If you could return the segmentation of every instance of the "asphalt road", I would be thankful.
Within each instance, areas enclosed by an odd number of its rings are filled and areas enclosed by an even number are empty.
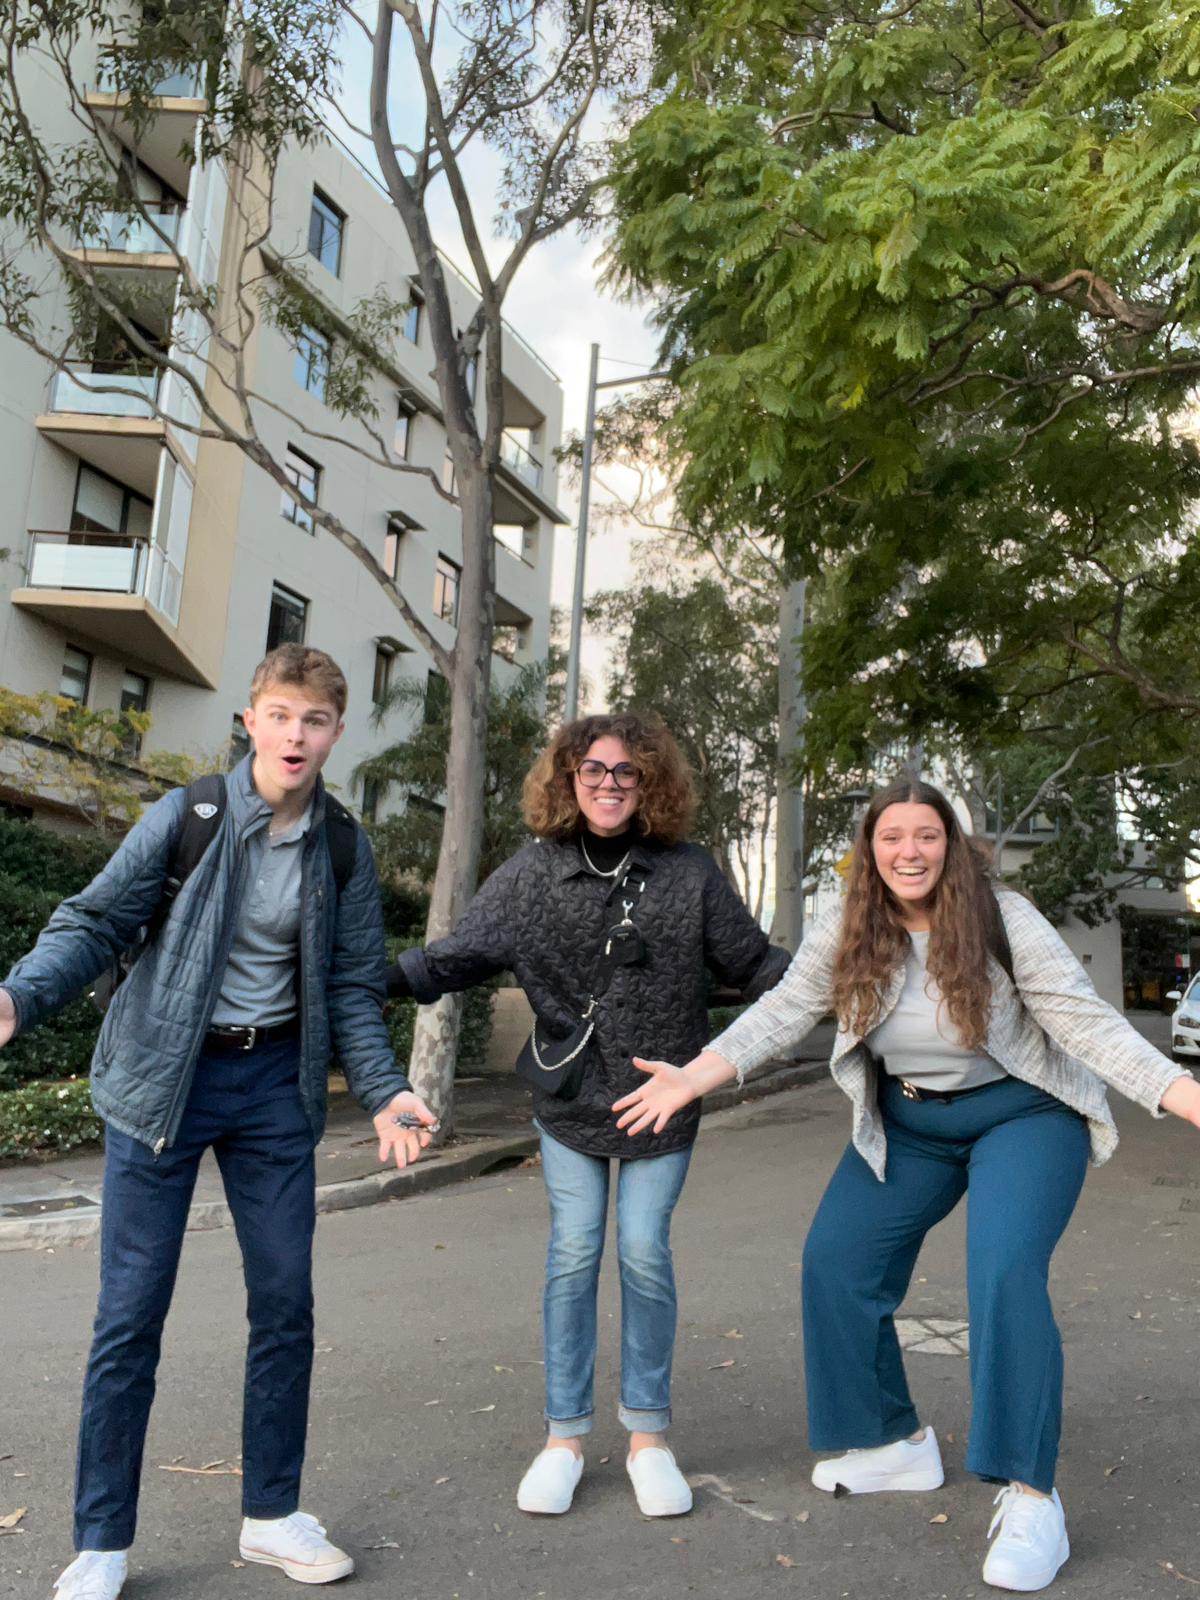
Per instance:
[[[960,1355],[910,1354],[910,1379],[923,1415],[940,1429],[949,1480],[937,1495],[832,1499],[811,1488],[799,1378],[798,1267],[805,1226],[849,1130],[846,1103],[827,1082],[707,1119],[678,1216],[674,1241],[682,1296],[673,1442],[685,1471],[710,1475],[691,1517],[664,1523],[640,1518],[627,1483],[616,1416],[618,1332],[615,1270],[604,1270],[597,1426],[574,1511],[564,1519],[529,1519],[515,1509],[515,1483],[540,1441],[539,1294],[546,1225],[539,1172],[525,1168],[401,1202],[320,1219],[318,1234],[318,1347],[305,1501],[360,1563],[345,1592],[391,1600],[608,1600],[680,1600],[680,1596],[967,1599],[990,1594],[978,1577],[992,1492],[962,1472],[962,1442],[968,1415],[967,1363]],[[1075,1554],[1052,1592],[1072,1600],[1189,1600],[1200,1593],[1200,1141],[1185,1125],[1118,1107],[1125,1138],[1116,1160],[1090,1176],[1077,1217],[1056,1259],[1055,1295],[1068,1353],[1065,1445],[1059,1480]],[[141,1526],[126,1600],[221,1600],[295,1593],[281,1573],[237,1564],[238,1477],[161,1469],[237,1462],[243,1333],[241,1273],[232,1232],[188,1235],[147,1450]],[[0,1256],[0,1518],[24,1506],[20,1533],[0,1533],[0,1594],[49,1600],[51,1581],[69,1551],[69,1503],[77,1403],[98,1275],[96,1245]],[[965,1317],[961,1209],[928,1240],[905,1312],[954,1320]]]

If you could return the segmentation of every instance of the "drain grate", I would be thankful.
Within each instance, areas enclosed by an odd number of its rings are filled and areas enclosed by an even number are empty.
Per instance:
[[[87,1207],[96,1208],[98,1203],[84,1194],[70,1194],[42,1200],[33,1199],[28,1201],[8,1202],[0,1206],[0,1215],[12,1217],[34,1216],[58,1213]]]

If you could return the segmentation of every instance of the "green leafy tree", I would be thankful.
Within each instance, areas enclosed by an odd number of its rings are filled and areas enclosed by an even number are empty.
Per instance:
[[[432,889],[429,934],[437,937],[456,921],[475,887],[482,843],[486,716],[495,614],[494,495],[504,431],[503,309],[515,276],[531,252],[556,233],[595,220],[604,149],[596,130],[602,105],[643,81],[654,1],[534,0],[523,6],[381,0],[359,9],[342,0],[268,0],[247,7],[214,0],[113,11],[107,0],[7,0],[1,20],[5,66],[0,78],[0,209],[7,223],[7,247],[0,258],[0,324],[62,369],[101,323],[123,354],[111,388],[154,373],[170,377],[156,404],[171,426],[234,446],[300,504],[320,534],[339,541],[386,592],[449,684],[450,734],[443,786],[447,823]],[[410,301],[408,289],[384,280],[357,304],[336,312],[315,291],[303,263],[275,238],[273,177],[282,149],[319,142],[334,114],[370,140],[377,167],[415,257],[456,487],[446,491],[437,474],[398,458],[372,398],[379,374],[403,385],[393,354]],[[450,648],[427,627],[420,610],[334,510],[297,494],[274,439],[279,406],[253,391],[245,358],[264,322],[295,339],[311,320],[334,338],[325,399],[357,428],[338,442],[399,474],[421,472],[461,509],[463,554],[456,639]],[[165,74],[204,64],[206,97],[195,150],[201,162],[219,163],[229,183],[237,220],[224,244],[220,285],[180,253],[147,206],[123,184],[119,155],[87,100],[99,40],[102,63],[136,133],[158,114],[157,88]],[[175,259],[177,291],[169,339],[147,337],[145,317],[74,244],[117,208]],[[421,1013],[410,1073],[449,1130],[458,1003],[450,998]],[[434,220],[445,208],[479,287],[476,308],[463,325],[455,312],[451,271],[437,246]],[[48,102],[71,113],[73,134],[67,143],[44,127],[38,112]],[[361,102],[342,82],[356,62],[367,71]]]
[[[1189,620],[1200,600],[1200,563],[1192,536],[1198,457],[1186,420],[1200,365],[1196,351],[1200,133],[1191,108],[1200,40],[1200,7],[1146,1],[1119,9],[1079,0],[1038,7],[1021,0],[919,0],[903,7],[723,0],[683,4],[659,40],[654,91],[614,164],[614,279],[652,295],[679,394],[664,443],[679,465],[678,506],[695,526],[771,528],[796,569],[821,578],[823,605],[804,642],[813,771],[837,770],[896,744],[942,750],[966,767],[1033,743],[1066,784],[1130,796],[1152,853],[1196,831],[1193,723],[1200,708],[1200,644]],[[1100,857],[1077,851],[1078,883],[1094,888]],[[1162,798],[1190,808],[1168,821]]]

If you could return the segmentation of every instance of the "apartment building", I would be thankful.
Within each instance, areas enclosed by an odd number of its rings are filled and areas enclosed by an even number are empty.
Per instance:
[[[350,793],[350,771],[360,758],[405,733],[402,713],[392,714],[382,733],[371,728],[372,707],[400,674],[428,684],[433,662],[368,571],[235,446],[197,435],[200,411],[178,374],[135,374],[120,336],[102,322],[67,374],[0,333],[0,471],[8,488],[0,508],[0,548],[7,549],[7,598],[0,602],[0,684],[23,694],[51,690],[93,707],[147,709],[154,720],[144,748],[205,753],[245,740],[239,722],[252,669],[269,646],[299,639],[331,651],[348,675],[351,696],[345,735],[326,773],[346,798],[372,812],[377,799]],[[367,442],[358,424],[339,419],[323,400],[332,342],[359,301],[379,289],[413,302],[391,363],[375,377],[379,424],[397,458],[452,487],[419,285],[400,220],[370,175],[332,138],[316,147],[286,151],[275,175],[270,235],[253,258],[262,271],[303,277],[317,309],[299,347],[262,322],[245,348],[245,373],[264,441],[292,478],[364,542],[441,641],[453,642],[462,551],[458,510],[426,475],[398,471],[350,446]],[[198,319],[177,301],[179,258],[220,293],[246,238],[246,210],[221,167],[179,158],[205,108],[203,74],[184,70],[160,83],[154,118],[136,139],[98,43],[75,64],[90,106],[109,129],[125,182],[153,220],[116,209],[71,248],[84,250],[140,327],[178,352],[200,347]],[[547,655],[554,529],[565,520],[554,499],[562,404],[560,382],[530,346],[509,329],[504,344],[504,460],[496,503],[497,681]],[[73,137],[60,79],[39,67],[24,97],[51,136]],[[451,295],[464,326],[477,302],[470,283],[451,271]],[[178,356],[199,377],[207,373],[198,353]],[[220,380],[208,372],[206,394],[215,396]]]

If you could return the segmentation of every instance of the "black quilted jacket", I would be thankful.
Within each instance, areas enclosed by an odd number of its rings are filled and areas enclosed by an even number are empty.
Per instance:
[[[632,1055],[684,1064],[708,1040],[706,971],[752,1000],[779,981],[790,961],[787,951],[771,946],[706,849],[687,843],[666,847],[644,842],[633,846],[633,866],[647,881],[633,915],[647,948],[641,964],[618,968],[599,1005],[581,1094],[570,1102],[534,1092],[535,1113],[548,1132],[571,1148],[600,1157],[637,1158],[685,1149],[694,1141],[700,1114],[698,1101],[676,1116],[660,1136],[648,1131],[633,1138],[617,1128],[611,1104],[645,1079],[631,1063]],[[591,872],[574,842],[539,841],[518,852],[483,884],[453,934],[422,949],[407,950],[389,974],[389,992],[427,1003],[507,970],[513,972],[546,1032],[564,1038],[576,1024],[590,995],[606,930],[617,919],[606,904],[613,883]]]

